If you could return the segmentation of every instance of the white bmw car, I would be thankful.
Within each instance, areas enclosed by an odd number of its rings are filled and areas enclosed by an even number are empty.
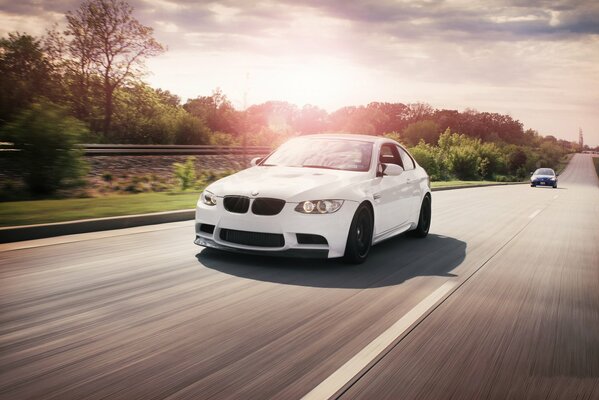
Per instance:
[[[384,137],[347,134],[320,134],[299,137],[289,140],[265,158],[252,160],[252,167],[219,180],[208,186],[201,195],[196,207],[196,245],[237,252],[329,258],[344,257],[349,263],[360,263],[366,259],[373,244],[407,231],[418,237],[426,237],[431,221],[431,193],[428,174],[400,144]]]

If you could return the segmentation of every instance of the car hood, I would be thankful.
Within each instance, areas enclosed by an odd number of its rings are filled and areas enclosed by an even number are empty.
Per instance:
[[[250,197],[265,197],[282,199],[289,202],[298,202],[307,200],[328,199],[335,199],[352,200],[352,189],[359,183],[367,179],[368,173],[364,172],[343,171],[312,168],[268,166],[256,166],[231,175],[211,184],[207,189],[219,197],[230,195],[238,195]]]

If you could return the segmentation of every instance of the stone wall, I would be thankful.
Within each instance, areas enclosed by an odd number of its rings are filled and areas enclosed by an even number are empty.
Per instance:
[[[173,163],[184,163],[189,156],[168,155],[170,156],[89,156],[85,158],[90,168],[88,178],[98,178],[107,173],[117,176],[154,175],[171,178],[173,174]],[[197,155],[193,156],[196,161],[196,170],[199,174],[203,171],[211,171],[222,172],[230,170],[240,170],[249,167],[249,160],[260,155],[247,155],[247,163],[245,163],[242,155]]]
[[[84,178],[87,183],[85,186],[64,191],[66,196],[91,196],[121,192],[158,191],[169,190],[177,182],[174,176],[173,163],[184,163],[190,155],[148,156],[139,156],[86,156],[85,160],[89,167],[88,173]],[[249,162],[253,157],[264,156],[248,154],[246,164],[242,155],[195,155],[196,173],[199,178],[208,172],[218,175],[225,172],[236,171],[249,167]],[[23,182],[20,178],[21,174],[13,157],[3,155],[0,159],[0,201],[12,198],[14,194],[25,190]]]

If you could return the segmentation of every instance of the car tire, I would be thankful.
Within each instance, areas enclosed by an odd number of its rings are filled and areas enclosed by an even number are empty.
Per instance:
[[[344,262],[352,264],[362,264],[366,259],[372,245],[372,241],[374,226],[372,211],[366,204],[361,204],[356,211],[352,220],[349,230],[344,257]]]
[[[418,224],[416,228],[408,233],[414,237],[423,238],[427,236],[429,231],[431,221],[432,211],[431,202],[431,198],[429,195],[425,195],[421,205],[419,216]]]
[[[557,189],[557,184],[556,184],[552,186],[554,187],[552,188]]]
[[[529,185],[532,187],[536,187],[536,185],[534,184]]]

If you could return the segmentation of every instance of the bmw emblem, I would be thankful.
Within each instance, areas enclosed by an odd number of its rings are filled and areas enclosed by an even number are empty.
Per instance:
[[[259,193],[259,191],[257,190],[253,190],[251,193],[252,196],[257,196]]]

